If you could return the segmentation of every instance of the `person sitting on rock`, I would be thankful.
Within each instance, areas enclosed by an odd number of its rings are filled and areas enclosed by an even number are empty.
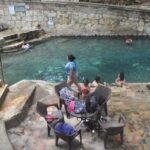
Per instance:
[[[96,76],[94,81],[92,82],[90,86],[93,87],[97,87],[99,85],[103,85],[101,84],[101,80],[100,76]]]
[[[122,73],[119,73],[117,78],[116,78],[115,82],[117,86],[121,86],[122,87],[125,83],[124,72],[120,72]]]

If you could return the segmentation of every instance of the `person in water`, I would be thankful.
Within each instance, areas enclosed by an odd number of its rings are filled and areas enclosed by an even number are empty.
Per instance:
[[[124,72],[122,72],[118,74],[118,76],[115,81],[116,85],[121,86],[122,87],[125,83],[125,81]]]
[[[77,65],[75,61],[75,59],[76,59],[74,55],[71,54],[67,56],[68,61],[66,65],[65,64],[65,69],[67,77],[67,82],[70,87],[73,83],[77,86],[79,92],[81,92],[81,88],[79,84],[78,83],[78,78]]]
[[[133,41],[131,38],[127,37],[126,39],[125,37],[125,43],[129,45],[130,45],[134,42]]]
[[[29,50],[31,47],[29,44],[24,41],[23,40],[22,49]]]

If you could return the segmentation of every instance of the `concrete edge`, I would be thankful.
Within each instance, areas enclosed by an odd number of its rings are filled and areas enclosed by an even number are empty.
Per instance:
[[[27,42],[29,41],[36,40],[40,41],[37,39],[42,39],[40,38],[45,36],[42,36],[46,34],[46,32],[42,29],[35,29],[27,31],[26,31],[19,33],[15,33],[11,35],[11,34],[6,36],[6,37],[4,36],[2,40],[3,44],[2,51],[3,53],[7,53],[20,52],[19,47],[21,50],[22,51],[24,50],[22,49],[21,49],[22,43],[23,45],[23,40],[24,40],[27,38],[29,33],[34,33],[37,35],[33,38],[29,39],[26,40]],[[7,42],[7,37],[14,36],[12,35],[17,35],[18,41],[7,45],[5,45],[5,39]],[[25,37],[20,37],[23,36]]]
[[[36,86],[34,86],[33,90],[28,98],[27,102],[26,103],[22,109],[20,113],[19,113],[11,119],[5,122],[7,130],[14,127],[18,126],[26,117],[30,108],[31,104],[32,105],[34,99],[35,89],[36,91]]]
[[[8,86],[7,84],[6,84],[2,92],[2,94],[0,98],[0,107],[1,107],[3,103],[8,92],[9,91]]]
[[[42,36],[39,38],[34,39],[27,41],[29,44],[34,44],[32,45],[40,44],[47,41],[51,39],[58,38],[93,38],[108,39],[119,39],[119,38],[123,39],[128,36],[129,36],[134,39],[149,39],[150,41],[150,35],[87,35],[89,36],[83,35],[73,35],[75,36],[68,35],[64,36],[66,35],[53,35],[48,33],[46,34],[43,36]],[[21,49],[20,46],[20,44],[18,47],[18,45],[16,46],[12,46],[7,49],[8,48],[3,49],[4,51],[3,50],[4,55],[6,53],[14,53],[21,52],[25,51]],[[12,49],[16,49],[13,52]],[[10,50],[11,48],[11,51],[8,50]]]
[[[47,1],[43,2],[34,0],[32,1],[28,1],[30,0],[26,1],[26,3],[38,3],[47,5],[48,4],[66,5],[73,5],[78,6],[93,7],[98,7],[112,9],[120,10],[131,11],[142,12],[146,12],[150,13],[150,9],[144,8],[139,8],[140,5],[119,5],[115,4],[117,5],[111,4],[96,3],[88,2],[67,2]]]
[[[5,123],[4,121],[0,120],[0,150],[14,150],[14,149],[11,143],[7,134]]]

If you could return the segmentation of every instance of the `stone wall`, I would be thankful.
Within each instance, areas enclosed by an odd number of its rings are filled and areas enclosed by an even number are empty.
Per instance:
[[[0,1],[0,23],[7,23],[12,29],[16,31],[27,30],[31,30],[36,28],[38,24],[44,29],[49,32],[53,35],[64,35],[69,36],[76,35],[74,36],[83,35],[150,35],[150,9],[140,9],[132,7],[103,5],[99,4],[77,3],[59,3],[49,2],[51,3],[43,2],[38,2],[14,3],[4,2]],[[14,14],[10,15],[10,5],[20,6],[21,5],[25,6],[25,10],[18,11]]]
[[[122,5],[135,5],[144,4],[149,2],[149,0],[78,0],[81,2],[85,2],[100,3],[107,4]]]

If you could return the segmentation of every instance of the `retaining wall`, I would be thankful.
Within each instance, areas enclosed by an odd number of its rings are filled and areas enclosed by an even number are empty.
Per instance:
[[[32,30],[36,28],[38,24],[45,30],[53,35],[62,36],[60,35],[67,36],[74,36],[85,35],[85,36],[98,35],[150,35],[150,9],[141,9],[136,7],[118,6],[97,4],[85,3],[73,3],[43,2],[31,2],[21,3],[20,4],[21,0],[19,2],[13,3],[1,1],[0,4],[0,23],[5,23],[9,25],[11,29],[16,31],[27,30]],[[19,8],[21,5],[26,9]],[[14,13],[13,10],[13,5],[14,6]]]

